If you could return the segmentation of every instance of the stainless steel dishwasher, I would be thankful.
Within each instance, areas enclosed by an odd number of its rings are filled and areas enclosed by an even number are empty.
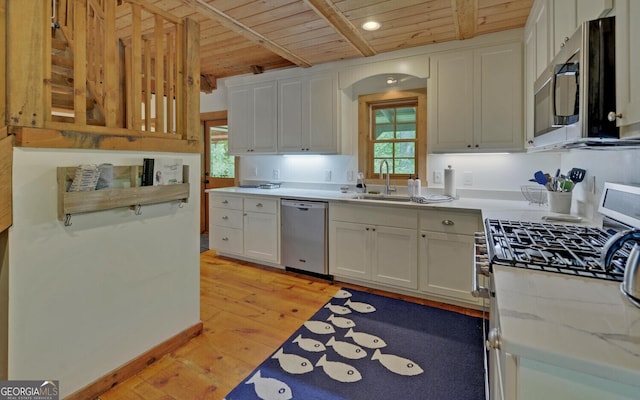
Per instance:
[[[285,267],[323,276],[328,276],[328,245],[327,241],[328,209],[328,202],[288,199],[282,199],[281,204],[281,238],[282,262]]]

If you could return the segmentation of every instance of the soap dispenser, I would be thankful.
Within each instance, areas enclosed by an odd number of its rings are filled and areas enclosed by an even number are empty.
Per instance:
[[[412,174],[410,174],[407,185],[407,193],[409,197],[414,197],[415,195],[415,188],[414,190],[415,182]]]
[[[414,197],[419,197],[422,195],[421,192],[421,181],[418,175],[416,175],[416,177],[414,181],[413,194]]]

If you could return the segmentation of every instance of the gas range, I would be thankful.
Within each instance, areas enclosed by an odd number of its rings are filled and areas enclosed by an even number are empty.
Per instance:
[[[491,273],[494,265],[510,266],[538,271],[544,271],[577,276],[615,281],[623,281],[625,264],[631,250],[631,244],[627,244],[615,254],[608,268],[603,267],[601,261],[602,249],[613,233],[598,228],[583,226],[534,222],[485,219],[486,253],[489,271]]]

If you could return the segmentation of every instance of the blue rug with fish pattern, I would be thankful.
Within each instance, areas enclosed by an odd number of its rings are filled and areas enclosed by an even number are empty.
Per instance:
[[[350,289],[340,289],[333,298],[289,338],[284,344],[226,396],[226,400],[337,400],[380,399],[427,400],[484,400],[484,377],[482,319],[457,313]]]

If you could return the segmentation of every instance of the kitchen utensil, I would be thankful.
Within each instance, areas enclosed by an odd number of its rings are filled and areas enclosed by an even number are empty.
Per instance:
[[[558,186],[559,190],[565,192],[571,192],[573,189],[575,185],[573,181],[569,180],[564,180],[560,182]]]
[[[578,168],[573,168],[568,172],[568,177],[572,182],[577,183],[582,182],[584,179],[586,172],[586,170]]]
[[[534,174],[535,181],[541,185],[546,185],[547,183],[547,178],[543,172],[541,171],[536,171]]]

